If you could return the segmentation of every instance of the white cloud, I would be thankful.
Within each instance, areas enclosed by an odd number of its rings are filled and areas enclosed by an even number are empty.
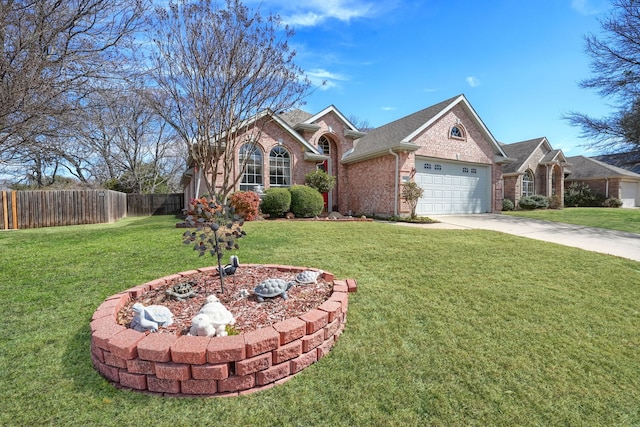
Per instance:
[[[585,15],[591,15],[598,14],[607,8],[606,2],[595,0],[571,0],[571,7],[575,10],[580,14]]]
[[[470,76],[466,78],[466,80],[467,84],[471,87],[476,87],[480,85],[480,80],[473,76]]]
[[[385,106],[385,107],[380,108],[384,111],[394,111],[398,108],[394,107]]]
[[[258,3],[262,8],[277,10],[281,17],[284,23],[296,27],[310,27],[319,25],[330,19],[336,19],[343,22],[349,22],[354,19],[370,17],[376,14],[379,6],[374,2],[363,0],[310,0],[303,2],[293,2],[289,0],[265,0]]]
[[[306,74],[307,76],[312,83],[312,85],[317,87],[322,90],[327,90],[333,88],[337,86],[337,81],[346,81],[349,79],[342,75],[335,73],[329,71],[321,68],[317,68],[307,71]]]

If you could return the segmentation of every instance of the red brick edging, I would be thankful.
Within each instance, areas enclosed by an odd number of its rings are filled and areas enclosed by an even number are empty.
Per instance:
[[[116,322],[117,313],[130,299],[175,279],[210,270],[211,267],[174,274],[137,286],[109,297],[96,309],[91,322],[91,351],[92,363],[99,373],[118,387],[168,396],[224,396],[244,394],[261,390],[283,382],[328,354],[345,327],[348,307],[348,293],[358,290],[355,279],[336,280],[332,273],[323,272],[324,280],[333,281],[333,293],[322,305],[302,315],[279,322],[271,326],[238,335],[223,337],[180,336],[169,334],[146,334],[124,327]],[[303,267],[264,265],[285,272],[298,272],[308,269]]]

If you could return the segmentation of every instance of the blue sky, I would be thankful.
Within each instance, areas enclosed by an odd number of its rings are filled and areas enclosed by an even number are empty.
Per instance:
[[[288,0],[246,0],[247,5],[259,5],[263,12],[277,13],[297,31],[291,42],[298,53],[297,62],[315,83],[326,79],[327,84],[316,89],[307,99],[303,109],[315,113],[332,104],[347,116],[352,114],[368,121],[373,126],[379,126],[461,93],[465,95],[498,141],[508,143],[546,136],[554,148],[561,148],[567,156],[597,154],[582,146],[589,142],[579,137],[580,130],[570,125],[560,117],[573,110],[600,117],[612,111],[596,93],[578,87],[578,82],[591,76],[590,59],[584,52],[584,34],[601,32],[599,21],[612,11],[608,0],[427,0],[422,1],[318,0],[295,2]]]

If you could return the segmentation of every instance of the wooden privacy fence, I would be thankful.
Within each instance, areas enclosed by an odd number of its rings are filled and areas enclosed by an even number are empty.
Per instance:
[[[0,191],[0,229],[21,229],[71,225],[103,223],[111,223],[128,216],[147,216],[161,214],[176,214],[181,213],[184,206],[184,193],[162,194],[128,194],[107,190],[47,190],[45,191]]]
[[[170,214],[181,214],[184,207],[184,193],[173,193],[171,194],[127,194],[127,216],[144,216]]]
[[[49,190],[45,191],[0,191],[0,229],[20,229],[83,224],[106,223],[114,222],[126,216],[126,194],[107,190]]]

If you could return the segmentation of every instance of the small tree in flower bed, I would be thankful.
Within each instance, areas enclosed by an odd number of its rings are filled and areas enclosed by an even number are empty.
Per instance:
[[[260,198],[257,193],[250,191],[240,191],[231,195],[229,202],[230,206],[235,209],[235,211],[238,215],[243,217],[247,221],[251,221],[258,217],[260,205]]]
[[[216,198],[210,199],[205,197],[198,199],[192,199],[184,222],[194,230],[183,232],[183,244],[194,244],[194,251],[198,252],[199,256],[203,256],[208,252],[217,259],[218,269],[221,286],[221,292],[224,293],[224,272],[222,266],[222,260],[225,250],[240,249],[237,240],[247,235],[241,228],[244,220],[235,214],[233,208],[222,204]]]

